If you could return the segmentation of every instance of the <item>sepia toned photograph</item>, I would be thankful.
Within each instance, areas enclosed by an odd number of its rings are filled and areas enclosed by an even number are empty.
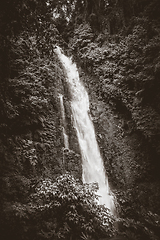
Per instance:
[[[160,0],[0,0],[0,240],[160,240]]]

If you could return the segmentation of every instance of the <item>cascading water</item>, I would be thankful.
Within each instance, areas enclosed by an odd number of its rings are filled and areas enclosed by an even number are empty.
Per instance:
[[[61,94],[59,94],[60,102],[61,113],[62,119],[62,125],[63,133],[64,143],[64,147],[67,149],[69,149],[69,145],[68,136],[66,132],[66,125],[65,116],[65,112],[63,100],[63,95]]]
[[[54,51],[56,52],[66,72],[67,78],[67,83],[70,90],[71,98],[71,105],[73,121],[74,126],[76,130],[79,144],[82,158],[82,178],[84,183],[90,183],[97,182],[99,186],[98,195],[100,196],[99,200],[99,204],[104,204],[110,209],[113,214],[114,210],[114,205],[113,196],[109,193],[111,193],[108,182],[108,179],[106,175],[103,162],[96,139],[94,127],[91,119],[89,113],[89,98],[86,89],[80,81],[78,72],[76,64],[72,63],[71,59],[64,55],[59,47]]]

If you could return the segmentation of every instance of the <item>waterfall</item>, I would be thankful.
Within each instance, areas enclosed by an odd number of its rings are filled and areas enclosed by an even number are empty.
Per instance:
[[[70,90],[71,98],[71,108],[72,112],[73,124],[76,130],[80,149],[82,158],[82,179],[84,183],[90,183],[97,182],[99,186],[98,194],[99,196],[99,204],[104,204],[110,209],[113,214],[114,210],[114,204],[113,197],[110,190],[107,176],[106,176],[103,162],[97,142],[94,128],[89,112],[89,99],[88,94],[85,88],[80,80],[77,68],[75,63],[71,63],[73,61],[62,53],[59,47],[54,52],[56,52],[63,66],[66,73],[67,77],[66,81]]]
[[[66,132],[66,127],[65,112],[63,100],[63,95],[61,94],[59,94],[60,102],[61,113],[62,119],[62,124],[61,122],[63,133],[64,143],[64,147],[67,149],[69,149],[69,145],[68,136]]]

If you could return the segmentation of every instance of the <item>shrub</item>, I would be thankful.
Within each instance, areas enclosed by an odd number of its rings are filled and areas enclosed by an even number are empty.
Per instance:
[[[109,210],[103,206],[99,206],[97,203],[97,198],[96,191],[98,188],[97,184],[87,184],[83,185],[68,174],[63,175],[58,177],[54,183],[51,179],[46,179],[39,182],[35,188],[35,192],[30,197],[30,201],[26,204],[14,203],[7,213],[6,222],[9,221],[9,225],[14,221],[16,232],[18,227],[18,223],[21,227],[16,234],[12,228],[12,235],[19,235],[19,239],[28,239],[32,238],[37,239],[80,239],[83,237],[93,237],[93,239],[102,236],[111,236],[115,233],[115,229],[113,225],[114,219]]]

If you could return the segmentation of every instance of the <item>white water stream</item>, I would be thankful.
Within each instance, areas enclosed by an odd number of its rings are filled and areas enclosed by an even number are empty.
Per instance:
[[[70,90],[71,98],[71,105],[73,121],[73,124],[76,130],[79,144],[82,158],[82,179],[84,183],[90,183],[97,182],[99,186],[98,194],[99,196],[99,204],[104,204],[110,209],[113,214],[114,211],[114,205],[113,196],[109,193],[111,193],[108,182],[108,179],[106,175],[103,162],[96,139],[94,127],[91,119],[89,113],[89,99],[88,94],[85,88],[81,82],[79,78],[79,74],[77,69],[76,64],[72,63],[71,59],[64,55],[59,47],[55,50],[66,72],[67,77],[66,81]]]
[[[62,119],[62,125],[63,133],[64,143],[64,147],[67,149],[69,149],[69,145],[68,136],[66,132],[66,127],[65,112],[63,100],[63,95],[61,94],[59,94],[60,102],[61,113]]]

